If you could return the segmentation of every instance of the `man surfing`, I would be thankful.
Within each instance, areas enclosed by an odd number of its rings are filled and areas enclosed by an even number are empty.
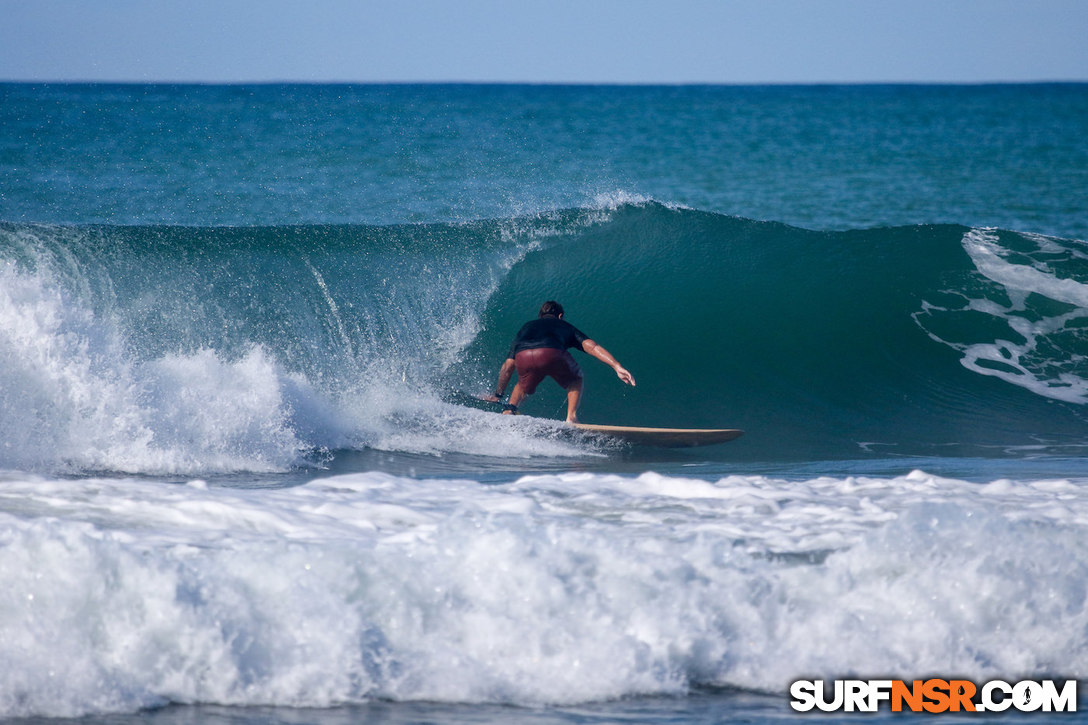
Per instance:
[[[608,351],[565,320],[563,307],[557,302],[549,300],[542,304],[537,319],[526,323],[518,332],[500,371],[496,388],[492,395],[484,398],[492,402],[499,402],[516,369],[518,380],[505,407],[504,414],[515,414],[524,398],[534,393],[539,383],[546,377],[552,377],[567,393],[567,423],[577,423],[577,413],[583,392],[583,374],[578,364],[567,350],[577,348],[611,366],[621,381],[632,386],[636,384],[630,372],[620,365]]]

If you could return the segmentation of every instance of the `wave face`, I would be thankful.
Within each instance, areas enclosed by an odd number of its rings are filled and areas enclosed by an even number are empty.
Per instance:
[[[544,298],[566,300],[568,318],[608,348],[637,376],[637,389],[618,386],[607,368],[587,361],[588,391],[583,418],[662,426],[733,426],[746,428],[745,452],[770,458],[848,456],[869,449],[892,454],[993,453],[999,448],[1080,446],[1084,441],[1088,340],[1088,270],[1083,243],[1001,231],[980,231],[957,226],[918,226],[837,233],[819,232],[652,204],[625,207],[608,221],[534,253],[513,269],[489,301],[483,333],[469,350],[500,351],[506,334]]]
[[[512,456],[584,455],[586,446],[538,428],[443,402],[448,390],[488,390],[514,331],[547,298],[564,302],[570,320],[612,351],[638,377],[638,388],[621,387],[607,368],[587,358],[584,420],[638,425],[743,427],[749,435],[709,455],[767,459],[852,457],[872,454],[980,454],[1075,450],[1084,443],[1084,404],[1088,398],[1088,254],[1082,242],[957,226],[921,226],[846,232],[815,232],[620,197],[586,208],[513,219],[454,224],[229,228],[0,225],[0,440],[0,466],[9,468],[177,472],[285,470],[341,448]],[[556,418],[562,396],[549,382],[524,408],[536,416]]]

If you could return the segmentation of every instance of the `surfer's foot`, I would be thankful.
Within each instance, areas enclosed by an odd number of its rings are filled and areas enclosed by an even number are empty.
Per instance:
[[[566,423],[571,424],[576,424],[579,422],[576,417],[572,418],[568,417],[566,421]]]

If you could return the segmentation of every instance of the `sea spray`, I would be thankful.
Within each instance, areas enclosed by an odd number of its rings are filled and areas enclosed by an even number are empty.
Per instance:
[[[608,207],[602,205],[565,224],[547,217],[484,224],[392,227],[295,227],[260,229],[198,229],[163,227],[70,227],[7,224],[0,227],[4,282],[0,297],[0,350],[7,361],[0,390],[0,430],[7,432],[0,465],[35,470],[108,470],[162,474],[241,471],[281,471],[320,462],[331,449],[370,448],[425,452],[494,450],[484,436],[503,426],[444,403],[441,377],[479,331],[479,311],[500,278],[542,238],[607,219]],[[516,436],[502,452],[517,455],[577,453],[578,449]]]

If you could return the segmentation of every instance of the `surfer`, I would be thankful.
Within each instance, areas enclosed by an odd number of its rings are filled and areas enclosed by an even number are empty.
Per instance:
[[[534,393],[539,383],[546,377],[552,377],[567,393],[567,423],[578,423],[577,414],[583,390],[583,374],[578,364],[567,350],[573,346],[611,366],[622,382],[634,386],[636,382],[630,372],[620,365],[608,351],[565,320],[563,307],[557,301],[546,301],[541,307],[537,319],[526,323],[516,335],[506,359],[501,367],[495,392],[486,398],[492,402],[499,402],[515,370],[519,377],[503,413],[514,415],[524,398]]]

